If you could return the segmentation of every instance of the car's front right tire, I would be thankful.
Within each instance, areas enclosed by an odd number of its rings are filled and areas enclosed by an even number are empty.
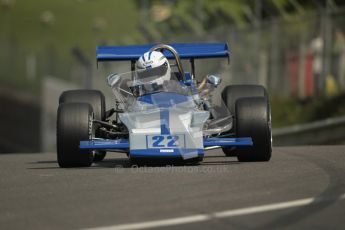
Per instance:
[[[106,117],[106,111],[105,98],[102,92],[98,90],[82,89],[78,89],[80,90],[72,90],[64,91],[60,96],[59,100],[59,104],[66,103],[86,103],[90,104],[92,108],[94,113],[94,117],[96,120],[105,121]],[[102,150],[98,151],[94,151],[94,162],[98,162],[102,161],[105,157],[106,155],[106,151]],[[95,136],[97,137],[99,136],[97,131],[100,126],[96,124],[95,125]]]
[[[93,155],[92,151],[85,149],[80,149],[79,146],[81,140],[88,140],[92,138],[93,134],[93,129],[92,125],[93,119],[93,109],[89,104],[85,103],[63,103],[59,105],[57,117],[57,158],[59,166],[64,168],[67,167],[87,167],[92,165],[93,159]]]

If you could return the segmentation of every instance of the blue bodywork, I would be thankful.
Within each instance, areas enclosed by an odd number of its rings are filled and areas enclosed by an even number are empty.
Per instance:
[[[150,148],[137,150],[131,150],[129,140],[123,139],[112,140],[95,138],[91,140],[80,141],[80,149],[128,149],[131,156],[140,157],[157,156],[178,157],[190,153],[197,153],[198,156],[203,156],[205,149],[190,149],[181,147],[175,148]],[[177,104],[185,102],[194,99],[188,95],[184,95],[172,92],[161,92],[159,93],[145,95],[138,98],[139,101],[156,105],[160,110],[160,135],[165,136],[170,136],[169,112],[169,108]],[[227,43],[176,43],[171,45],[177,52],[181,59],[191,59],[191,60],[203,58],[229,58],[229,48]],[[97,62],[102,61],[137,61],[141,55],[151,49],[156,44],[149,44],[147,45],[108,46],[97,46]],[[253,146],[252,137],[247,137],[215,138],[211,137],[202,139],[204,147],[221,146]],[[192,92],[197,92],[196,86],[190,73],[185,73],[185,78],[181,83],[191,88]],[[164,50],[164,55],[170,59],[175,57],[169,52]]]
[[[180,103],[185,102],[189,100],[193,100],[191,96],[178,94],[173,92],[160,92],[158,93],[150,94],[139,97],[138,100],[149,104],[153,104],[159,108],[160,108],[160,125],[161,135],[170,135],[169,112],[169,108]],[[137,150],[130,150],[130,154],[137,157],[140,156],[156,156],[177,157],[182,155],[180,154],[187,154],[190,152],[197,152],[199,156],[202,156],[204,152],[204,149],[189,149],[178,147],[180,148],[161,148],[164,149],[169,149],[170,151],[165,152],[160,149],[152,148],[143,149]],[[100,139],[93,139],[95,140],[81,141],[80,144],[80,148],[85,149],[129,149],[130,147],[129,140],[125,139],[112,140]],[[203,143],[204,147],[219,146],[249,146],[253,145],[252,139],[249,137],[243,137],[241,138],[204,138]]]
[[[95,140],[81,141],[80,144],[80,148],[85,149],[128,149],[129,147],[129,141],[126,139],[111,140],[101,139],[93,139]],[[204,138],[204,147],[217,146],[251,146],[253,145],[252,138],[248,137],[245,137],[241,138]]]
[[[173,43],[175,44],[170,44],[178,53],[181,59],[190,59],[213,58],[229,58],[230,51],[227,43]],[[96,52],[97,57],[97,61],[129,61],[133,60],[134,61],[138,60],[141,55],[151,49],[156,44],[149,44],[145,45],[138,45],[116,46],[98,46]],[[163,51],[165,56],[170,59],[175,58],[169,51]]]

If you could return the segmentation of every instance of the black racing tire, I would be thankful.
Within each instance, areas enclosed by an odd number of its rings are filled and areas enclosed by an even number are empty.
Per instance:
[[[61,95],[59,99],[59,104],[64,103],[77,102],[82,103],[86,103],[90,104],[93,109],[94,113],[94,119],[104,121],[106,118],[106,109],[105,98],[102,92],[98,90],[79,89],[81,90],[72,90],[64,91]],[[94,159],[95,162],[99,162],[103,160],[104,159],[106,155],[106,151],[93,151],[95,152]],[[98,137],[98,132],[97,130],[99,126],[95,124],[95,136]]]
[[[82,103],[86,103],[90,104],[93,109],[94,113],[95,119],[98,120],[104,121],[106,119],[105,114],[106,116],[106,111],[105,98],[102,92],[98,90],[89,90],[84,89],[80,90],[72,90],[64,91],[60,96],[59,100],[59,104],[64,103],[77,102]]]
[[[252,97],[250,98],[241,98],[236,101],[235,112],[236,110],[235,116],[236,124],[235,128],[236,132],[236,137],[251,137],[253,142],[253,146],[237,147],[235,151],[238,159],[241,162],[264,161],[269,161],[271,157],[272,151],[271,119],[270,109],[267,98],[263,97]]]
[[[263,86],[259,85],[230,85],[226,87],[225,87],[223,91],[222,92],[222,98],[225,104],[232,115],[235,115],[235,105],[236,101],[240,98],[251,97],[264,97],[268,99],[268,94],[266,90]],[[234,147],[223,147],[222,149],[225,155],[229,157],[235,157],[236,155],[236,148]],[[235,119],[233,122],[235,127]],[[232,132],[235,130],[231,130]]]
[[[94,153],[94,157],[93,161],[96,162],[100,162],[104,159],[106,155],[106,151],[97,151]]]
[[[84,103],[64,103],[59,105],[57,117],[57,158],[59,166],[63,168],[72,167],[88,167],[92,165],[93,159],[93,152],[90,150],[80,149],[79,146],[81,140],[87,140],[91,138],[93,134],[93,130],[92,123],[94,114],[91,105]]]
[[[226,87],[225,87],[223,91],[222,92],[222,98],[229,110],[234,116],[235,112],[235,105],[236,101],[240,98],[249,97],[264,97],[268,99],[268,94],[264,86],[258,85],[230,85]]]

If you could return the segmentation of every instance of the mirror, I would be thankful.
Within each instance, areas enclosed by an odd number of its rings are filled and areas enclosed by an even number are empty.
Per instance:
[[[215,86],[216,88],[221,82],[221,78],[219,76],[213,75],[207,75],[207,82]]]
[[[120,80],[120,76],[116,74],[110,74],[107,78],[107,84],[111,87],[113,86]]]

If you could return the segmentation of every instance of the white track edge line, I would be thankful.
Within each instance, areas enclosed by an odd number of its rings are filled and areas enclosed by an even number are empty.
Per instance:
[[[171,218],[153,221],[149,221],[134,223],[125,224],[117,225],[102,227],[91,228],[88,230],[126,230],[143,229],[161,227],[179,225],[198,222],[202,222],[216,218],[223,218],[237,216],[246,215],[270,211],[286,209],[296,207],[309,205],[314,202],[318,203],[328,199],[305,198],[305,199],[294,200],[290,201],[270,204],[237,209],[232,210],[228,210],[207,214],[193,215],[185,217]],[[336,199],[339,200],[345,199],[345,194],[342,194]]]

